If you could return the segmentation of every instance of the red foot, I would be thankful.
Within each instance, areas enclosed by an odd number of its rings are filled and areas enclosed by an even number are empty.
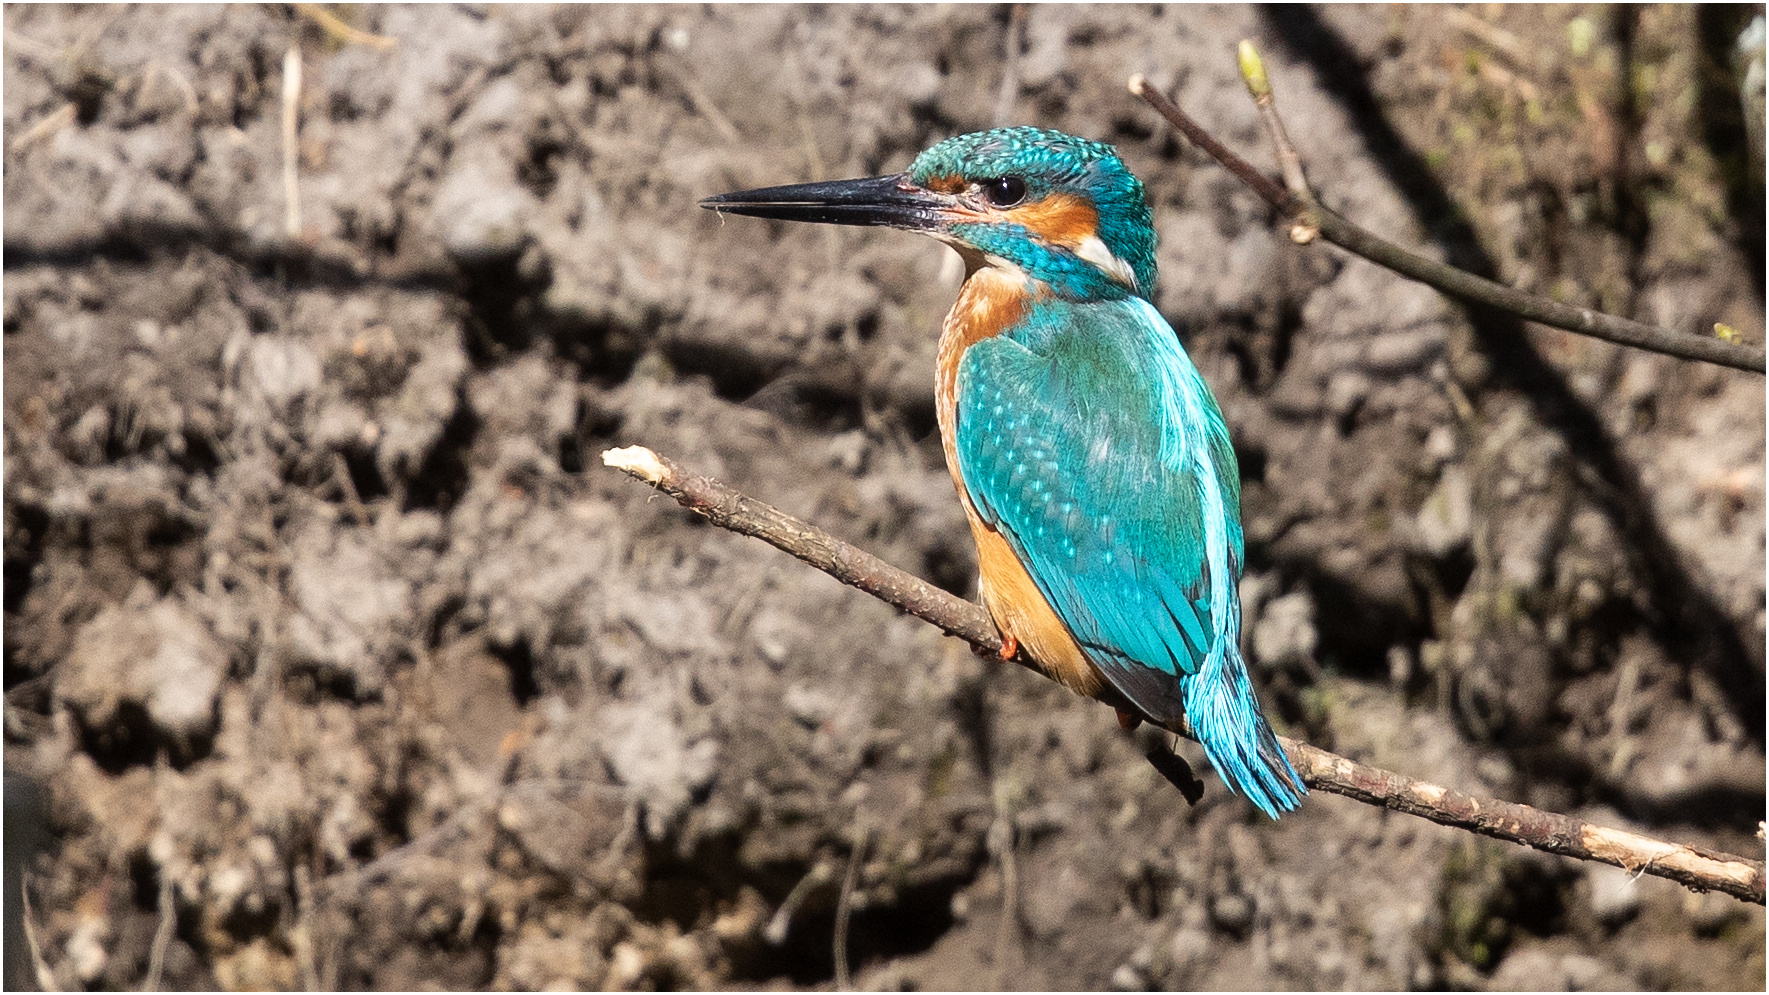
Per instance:
[[[1140,725],[1143,720],[1140,716],[1134,715],[1121,709],[1115,709],[1118,722],[1121,728],[1126,731],[1132,731]]]
[[[1010,660],[1018,653],[1019,646],[1016,639],[1010,634],[1002,633],[1002,644],[999,654],[1001,659],[1005,661]]]

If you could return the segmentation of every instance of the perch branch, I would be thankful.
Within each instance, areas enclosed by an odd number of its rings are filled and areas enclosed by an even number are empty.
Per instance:
[[[1454,297],[1575,333],[1653,352],[1764,374],[1766,350],[1713,337],[1682,333],[1529,294],[1410,252],[1323,207],[1310,193],[1301,196],[1276,183],[1219,142],[1139,74],[1130,78],[1129,89],[1292,222],[1291,237],[1301,243],[1311,241],[1314,233],[1355,254]],[[1241,52],[1241,65],[1268,127],[1282,133],[1266,74],[1250,44]],[[1298,159],[1295,178],[1302,176]]]
[[[1517,804],[1476,797],[1357,762],[1285,737],[1279,738],[1294,765],[1309,787],[1547,852],[1609,864],[1671,880],[1697,891],[1716,890],[1759,905],[1765,902],[1764,862],[1657,840]],[[649,483],[719,527],[759,538],[850,585],[918,617],[986,652],[999,653],[1000,633],[983,609],[906,573],[804,521],[686,469],[647,448],[635,446],[603,452],[603,463]],[[1036,664],[1020,655],[1014,661],[1037,671]]]

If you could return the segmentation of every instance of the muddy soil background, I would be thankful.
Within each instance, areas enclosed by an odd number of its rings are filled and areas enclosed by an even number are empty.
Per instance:
[[[1142,71],[1251,159],[1270,160],[1231,53],[1248,36],[1267,52],[1292,132],[1329,204],[1369,226],[1529,289],[1694,331],[1722,322],[1763,341],[1763,185],[1748,148],[1731,45],[1755,8],[893,8],[401,7],[340,9],[335,16],[397,44],[368,45],[286,7],[31,8],[5,10],[5,686],[8,860],[23,859],[35,799],[48,839],[21,867],[40,961],[10,961],[8,983],[123,988],[831,987],[843,880],[851,882],[845,958],[858,987],[1759,988],[1765,972],[1762,908],[1486,841],[1321,794],[1277,825],[1209,782],[1193,807],[1161,780],[1104,709],[970,651],[757,543],[714,530],[598,463],[603,448],[643,443],[814,521],[956,591],[973,596],[974,554],[933,433],[933,335],[961,276],[948,250],[905,234],[718,220],[695,200],[739,187],[896,171],[938,138],[1003,123],[1035,123],[1113,142],[1148,185],[1161,238],[1159,299],[1222,400],[1245,475],[1247,643],[1268,708],[1286,731],[1396,771],[1667,837],[1760,857],[1764,793],[1764,380],[1475,314],[1331,247],[1290,245],[1264,206],[1124,91]],[[293,236],[284,166],[285,55],[301,55]]]

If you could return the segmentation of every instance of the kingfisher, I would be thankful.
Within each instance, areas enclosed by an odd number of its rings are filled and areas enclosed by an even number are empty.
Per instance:
[[[781,220],[890,227],[928,234],[958,250],[967,271],[956,302],[944,322],[937,351],[936,410],[945,458],[976,541],[981,595],[1003,638],[1004,659],[1023,651],[1039,671],[1080,694],[1113,704],[1127,728],[1144,719],[1175,729],[1183,718],[1225,783],[1274,819],[1297,806],[1306,791],[1259,706],[1239,645],[1241,614],[1237,585],[1245,559],[1237,462],[1219,406],[1172,328],[1150,301],[1156,279],[1155,234],[1142,186],[1109,145],[1034,127],[1012,127],[953,137],[924,151],[899,175],[741,190],[701,201],[713,211]]]

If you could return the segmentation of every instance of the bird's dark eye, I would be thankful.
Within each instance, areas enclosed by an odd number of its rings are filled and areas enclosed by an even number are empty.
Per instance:
[[[981,185],[983,195],[993,206],[1005,208],[1013,206],[1023,200],[1027,192],[1026,183],[1022,178],[1015,176],[1009,176],[983,181]]]

